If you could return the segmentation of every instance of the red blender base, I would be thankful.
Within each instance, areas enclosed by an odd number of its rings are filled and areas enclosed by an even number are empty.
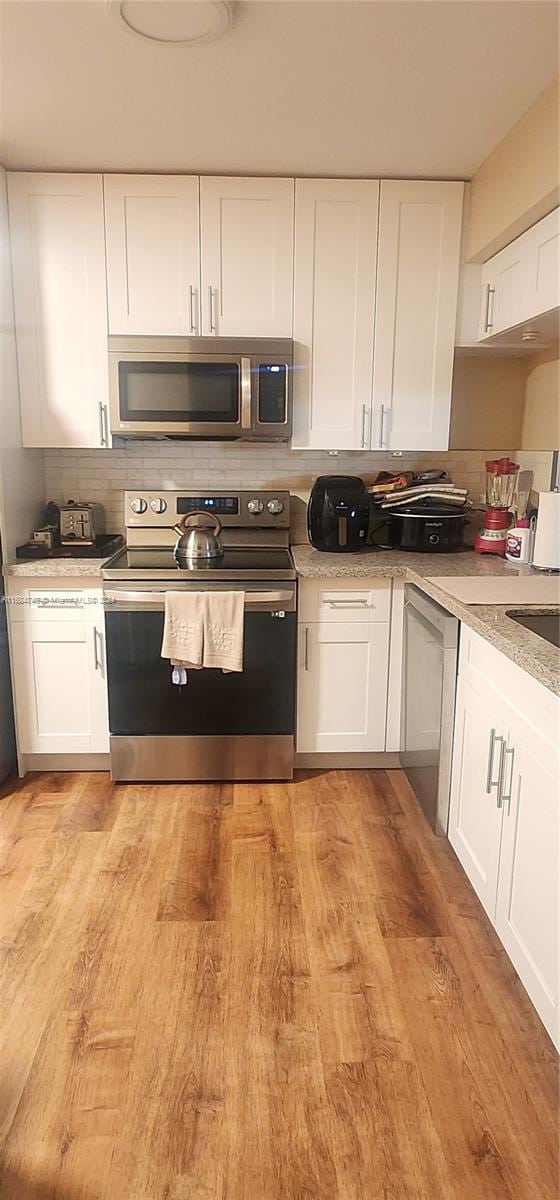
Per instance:
[[[474,545],[475,552],[481,554],[485,553],[505,557],[507,533],[511,523],[511,515],[509,510],[490,509],[485,513],[484,523],[475,540]]]

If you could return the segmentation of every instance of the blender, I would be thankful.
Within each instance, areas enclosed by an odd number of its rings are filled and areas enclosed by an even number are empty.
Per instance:
[[[475,552],[505,556],[507,534],[512,519],[511,508],[516,488],[519,466],[505,456],[504,458],[486,461],[486,512],[483,525],[475,540],[474,546]]]

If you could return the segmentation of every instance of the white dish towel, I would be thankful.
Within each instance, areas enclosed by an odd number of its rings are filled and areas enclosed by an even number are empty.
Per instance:
[[[170,659],[172,666],[186,669],[217,668],[225,672],[243,671],[243,645],[244,593],[240,591],[198,592],[194,591],[176,592],[168,591],[165,595],[165,617],[161,656]]]

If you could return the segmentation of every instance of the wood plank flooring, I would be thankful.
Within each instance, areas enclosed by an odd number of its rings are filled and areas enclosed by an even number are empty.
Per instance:
[[[0,1200],[558,1200],[558,1078],[556,1053],[449,847],[428,830],[400,771],[302,772],[292,785],[112,785],[100,774],[30,776],[0,798]]]

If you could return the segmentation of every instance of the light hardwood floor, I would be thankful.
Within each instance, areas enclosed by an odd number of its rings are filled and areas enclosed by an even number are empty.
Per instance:
[[[32,775],[0,801],[0,1200],[557,1200],[557,1061],[554,1050],[448,845],[429,832],[399,771],[302,773],[292,785],[111,785],[103,775]]]

